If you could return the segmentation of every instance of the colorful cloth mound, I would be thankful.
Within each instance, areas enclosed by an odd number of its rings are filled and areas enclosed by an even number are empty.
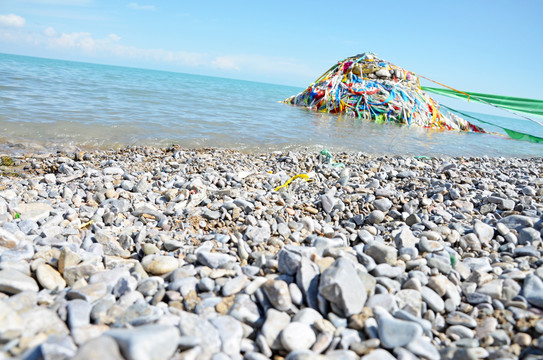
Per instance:
[[[334,113],[343,113],[362,118],[370,119],[380,123],[385,122],[420,126],[430,128],[482,132],[486,131],[449,112],[445,115],[441,113],[439,104],[420,89],[420,81],[417,75],[378,58],[375,54],[367,53],[363,54],[351,57],[339,62],[301,93],[284,100],[289,104],[303,106],[316,111]]]

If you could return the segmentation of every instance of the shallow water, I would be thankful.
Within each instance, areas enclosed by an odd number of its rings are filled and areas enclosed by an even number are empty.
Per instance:
[[[317,113],[279,102],[303,89],[293,87],[177,73],[0,54],[0,151],[16,151],[29,146],[33,148],[63,148],[73,146],[85,148],[105,148],[129,145],[145,145],[164,146],[176,143],[184,147],[219,147],[251,152],[306,149],[314,151],[326,148],[332,151],[360,151],[368,153],[389,154],[472,156],[514,156],[527,157],[543,155],[543,145],[513,140],[503,136],[409,128],[391,124],[381,125],[351,117]],[[493,116],[477,115],[522,131],[543,137],[538,125],[527,121]]]

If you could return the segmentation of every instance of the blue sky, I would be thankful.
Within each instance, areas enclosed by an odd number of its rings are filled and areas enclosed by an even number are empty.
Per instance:
[[[0,0],[0,52],[108,64],[167,70],[306,87],[337,61],[351,55],[370,51],[397,65],[462,90],[543,99],[543,21],[543,0],[506,1],[501,0],[409,1],[355,1],[338,3],[329,1],[222,1],[82,0]]]

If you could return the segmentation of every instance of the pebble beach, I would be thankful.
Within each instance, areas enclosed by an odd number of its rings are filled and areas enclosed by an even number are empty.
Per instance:
[[[537,359],[543,358],[543,158],[525,158],[380,156],[357,153],[272,152],[247,154],[225,149],[185,149],[175,145],[167,148],[129,147],[120,150],[2,155],[0,186],[0,359],[211,359],[215,360],[306,359]]]

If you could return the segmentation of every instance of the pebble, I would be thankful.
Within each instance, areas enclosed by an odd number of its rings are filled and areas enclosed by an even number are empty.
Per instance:
[[[536,349],[543,334],[543,323],[537,321],[542,305],[541,224],[543,184],[540,180],[541,159],[504,159],[480,158],[415,160],[406,156],[393,157],[337,153],[333,157],[346,166],[341,170],[323,162],[319,154],[290,152],[255,155],[223,150],[139,147],[86,153],[82,155],[21,156],[26,178],[0,178],[0,198],[0,355],[0,359],[40,353],[46,358],[96,358],[261,359],[276,358],[297,359],[436,358],[518,357]],[[293,173],[312,173],[314,182],[294,181],[286,188],[275,192]],[[8,210],[20,213],[16,219]]]
[[[316,339],[315,333],[309,325],[299,322],[290,322],[282,331],[280,337],[281,343],[286,350],[290,352],[297,350],[305,350],[310,349],[313,344],[315,343]]]
[[[154,275],[163,275],[173,271],[178,268],[179,264],[179,260],[172,256],[151,255],[147,255],[141,260],[141,264],[145,270],[145,271]]]
[[[5,269],[0,271],[0,291],[9,294],[16,294],[25,291],[30,291],[37,292],[39,288],[35,280],[32,278],[16,270],[9,269]]]
[[[418,324],[408,321],[395,319],[384,309],[378,306],[374,308],[374,312],[377,319],[379,338],[382,345],[386,348],[391,349],[404,346],[408,344],[415,339],[422,336],[422,328]]]

